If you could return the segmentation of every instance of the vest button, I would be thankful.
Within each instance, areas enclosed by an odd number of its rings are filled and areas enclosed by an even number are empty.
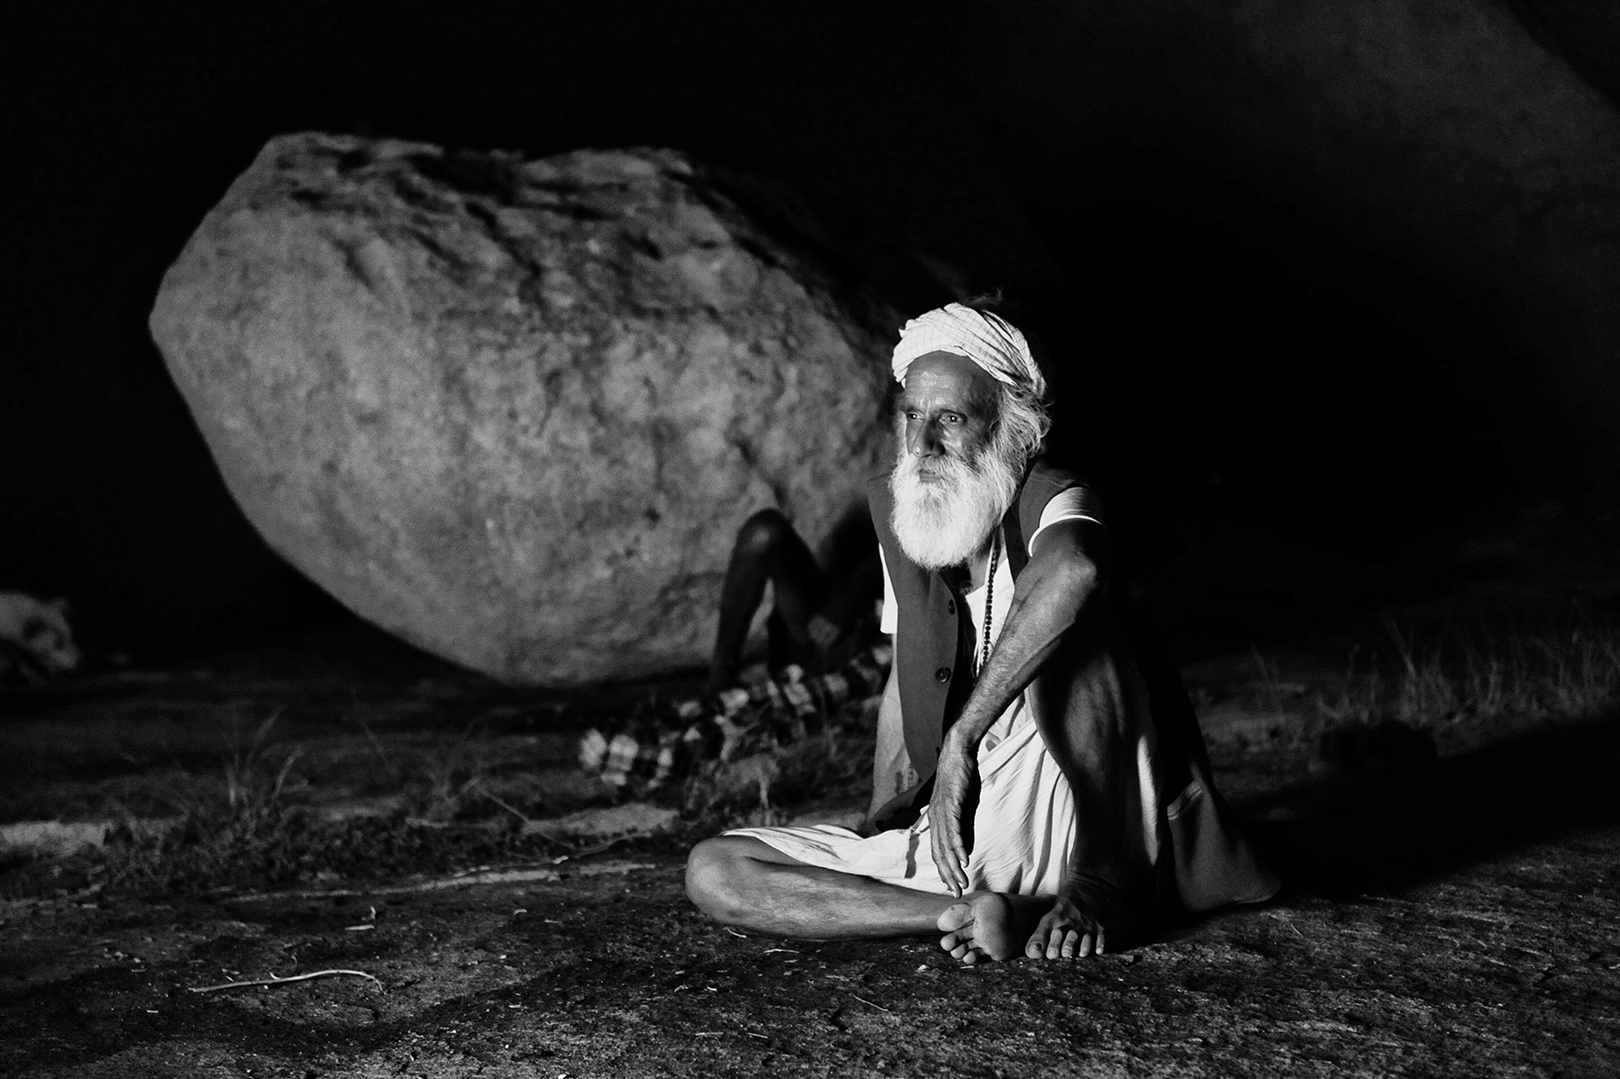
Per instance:
[[[950,668],[946,667],[941,667],[936,670],[935,674],[936,682],[945,683],[949,681],[951,674]]]
[[[955,614],[955,605],[954,600],[947,600],[946,605],[946,610],[947,614]]]

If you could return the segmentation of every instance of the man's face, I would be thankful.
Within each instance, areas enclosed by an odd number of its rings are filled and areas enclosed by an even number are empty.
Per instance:
[[[1014,499],[1020,475],[992,444],[999,393],[993,379],[971,361],[957,355],[937,352],[918,357],[907,371],[897,413],[901,447],[889,482],[894,501],[890,524],[905,554],[918,564],[931,570],[961,564],[986,546],[995,526]]]
[[[932,463],[942,458],[966,464],[975,463],[990,444],[997,395],[993,379],[966,357],[944,352],[934,352],[915,359],[907,371],[898,408],[901,440],[900,454],[917,458],[918,476],[927,482],[934,477]]]

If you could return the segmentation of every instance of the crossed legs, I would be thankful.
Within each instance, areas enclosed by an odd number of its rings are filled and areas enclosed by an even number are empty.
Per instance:
[[[1052,898],[977,892],[958,897],[900,887],[871,878],[805,865],[757,839],[745,836],[722,836],[697,844],[688,862],[686,881],[688,895],[701,910],[722,924],[788,937],[808,939],[845,939],[927,935],[941,932],[941,947],[966,964],[1025,954],[1030,935],[1053,902]]]

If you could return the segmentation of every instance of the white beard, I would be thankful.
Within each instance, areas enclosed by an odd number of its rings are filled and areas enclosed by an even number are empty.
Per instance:
[[[915,563],[930,571],[964,563],[984,546],[1015,498],[1020,477],[994,447],[986,447],[973,462],[947,457],[920,458],[902,450],[889,482],[894,501],[890,523],[903,552]]]

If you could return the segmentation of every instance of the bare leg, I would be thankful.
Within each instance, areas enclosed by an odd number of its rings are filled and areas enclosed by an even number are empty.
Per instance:
[[[955,897],[899,887],[868,878],[805,865],[750,836],[722,836],[699,843],[689,858],[686,879],[688,895],[699,908],[720,923],[788,937],[830,939],[926,935],[939,929],[943,914],[963,902]]]
[[[1104,954],[1110,937],[1116,947],[1135,932],[1140,915],[1153,903],[1151,896],[1131,891],[1131,884],[1149,878],[1140,767],[1141,733],[1150,726],[1145,688],[1113,630],[1100,633],[1073,632],[1049,661],[1061,677],[1038,676],[1028,690],[1034,718],[1048,752],[1061,769],[1074,797],[1078,825],[1068,867],[1054,904],[1030,935],[1025,955],[1052,958]]]
[[[762,510],[748,519],[739,531],[720,598],[720,618],[706,689],[713,693],[733,681],[752,620],[762,601],[767,581],[772,585],[775,611],[796,647],[809,647],[808,621],[830,594],[831,584],[806,545],[779,510]]]
[[[805,865],[752,837],[723,836],[700,843],[693,851],[687,867],[687,894],[700,909],[723,924],[789,937],[813,939],[840,939],[926,935],[932,931],[943,933],[941,948],[967,965],[1031,954],[1026,945],[1032,931],[1053,906],[1054,898],[975,892],[959,898],[889,885],[874,879]]]

